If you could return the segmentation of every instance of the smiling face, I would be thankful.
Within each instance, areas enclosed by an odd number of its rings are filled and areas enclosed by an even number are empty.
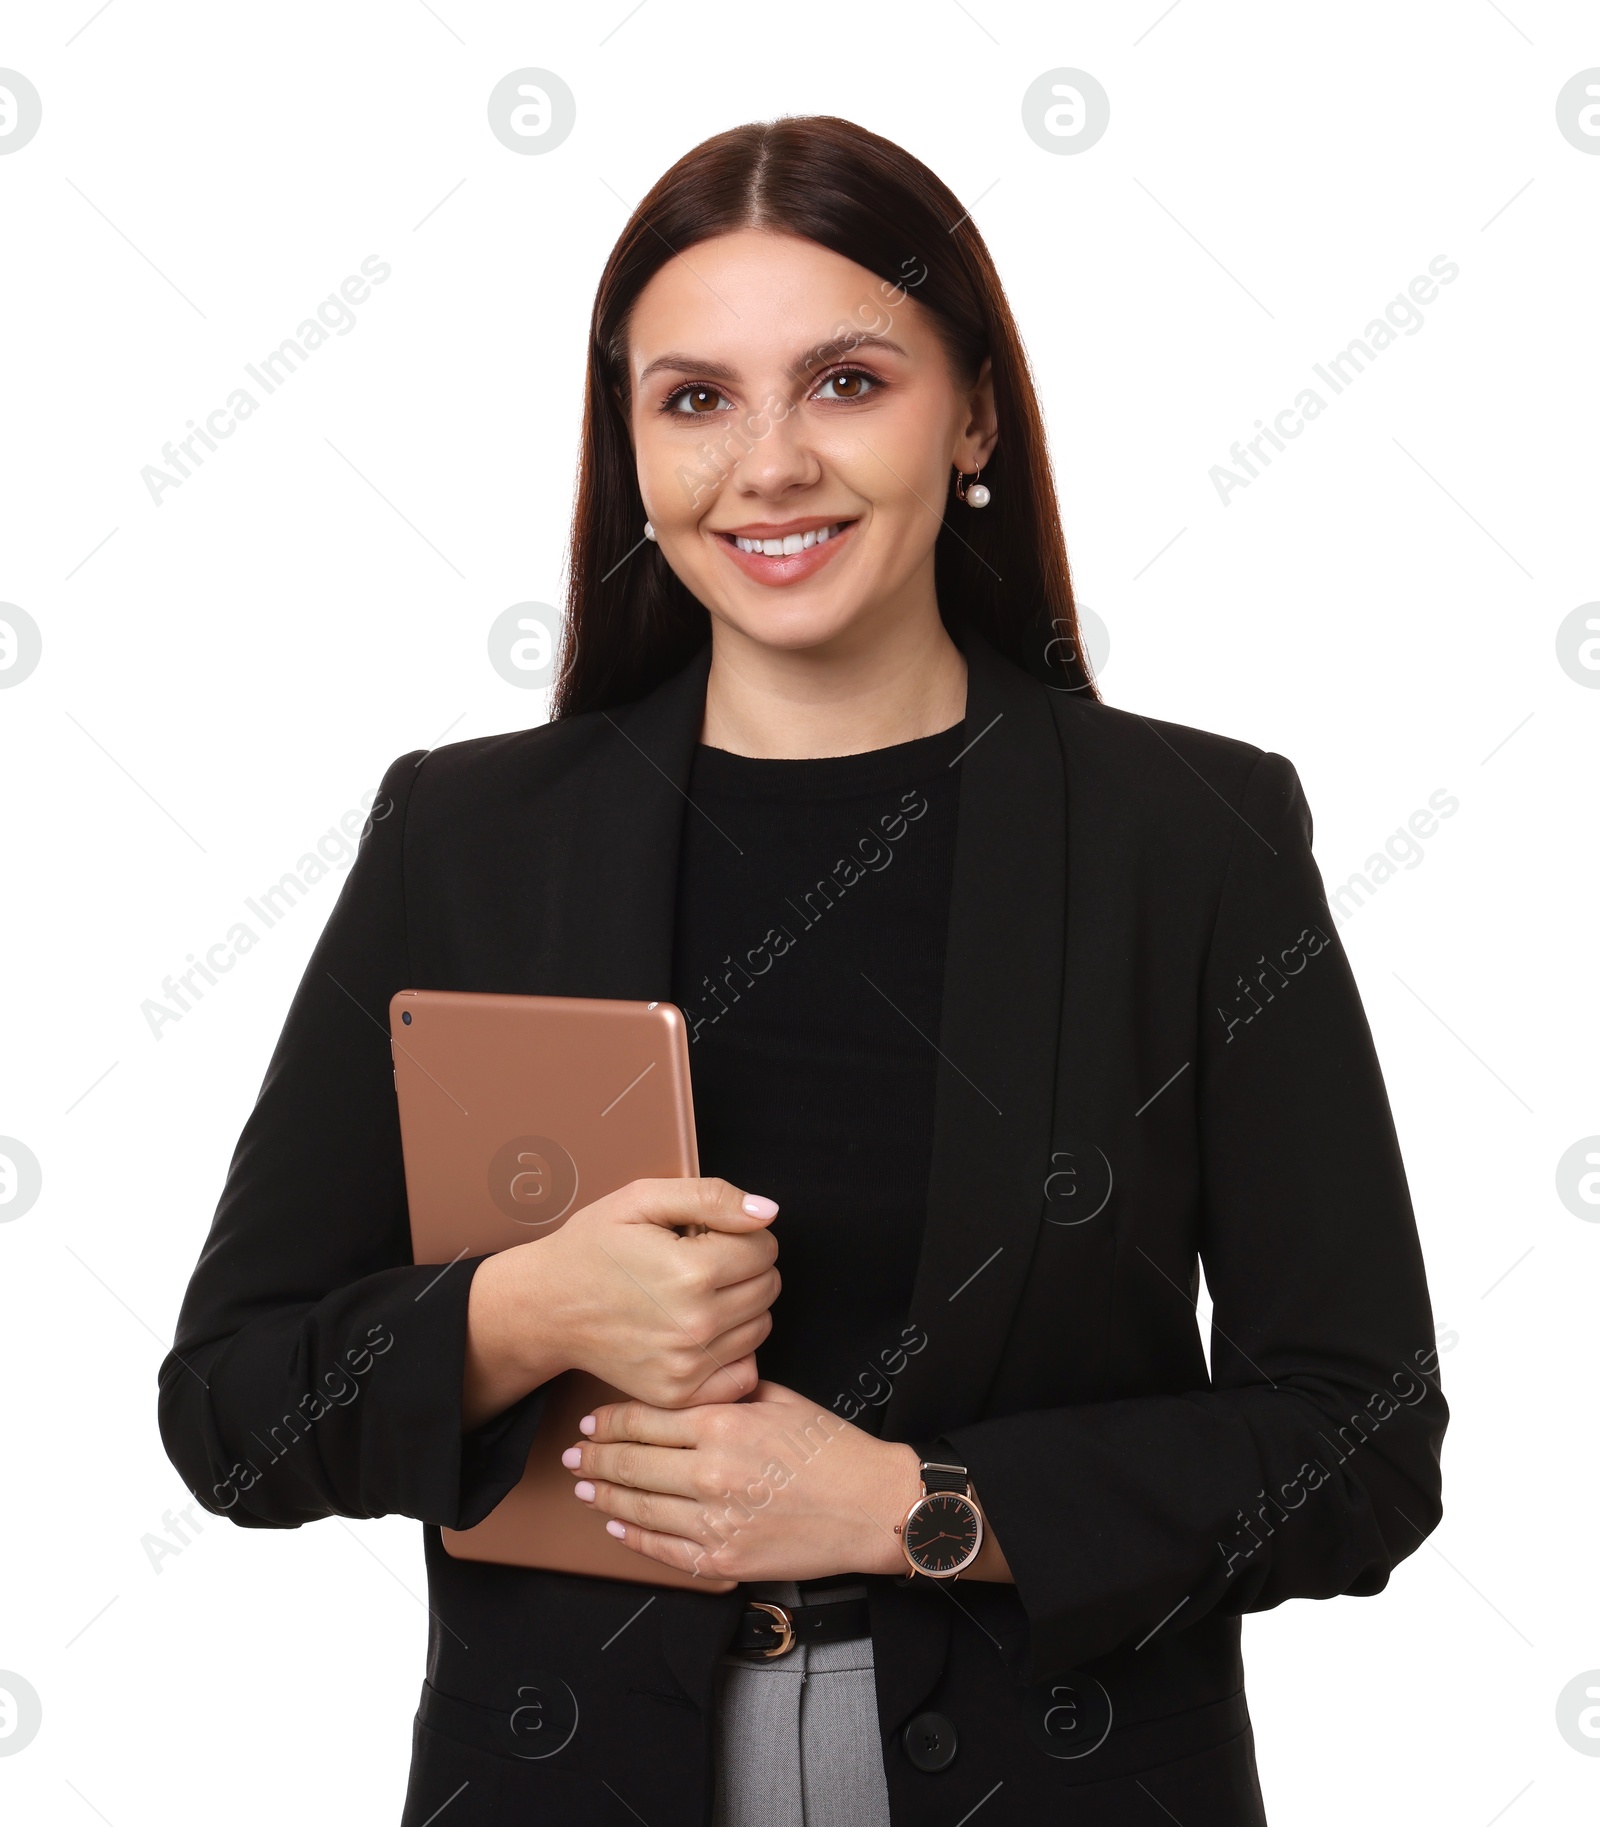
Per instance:
[[[641,492],[661,550],[678,578],[709,611],[720,634],[790,651],[844,646],[898,618],[937,617],[933,555],[953,466],[971,473],[987,461],[996,439],[988,363],[977,376],[956,376],[933,320],[909,293],[812,241],[751,229],[713,238],[668,261],[640,294],[629,323],[630,420]]]

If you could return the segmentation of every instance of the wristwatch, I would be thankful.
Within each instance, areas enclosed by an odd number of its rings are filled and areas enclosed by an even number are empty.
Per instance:
[[[923,1489],[895,1530],[912,1573],[934,1579],[953,1579],[975,1563],[985,1535],[983,1517],[965,1466],[924,1458],[919,1465]]]

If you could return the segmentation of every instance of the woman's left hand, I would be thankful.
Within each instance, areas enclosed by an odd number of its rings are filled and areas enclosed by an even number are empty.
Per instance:
[[[633,1400],[597,1408],[589,1436],[562,1456],[577,1479],[576,1496],[609,1515],[607,1529],[630,1548],[674,1568],[711,1578],[807,1580],[845,1573],[906,1573],[896,1530],[921,1488],[918,1455],[910,1445],[881,1441],[780,1384],[762,1381],[747,1400],[668,1410]]]

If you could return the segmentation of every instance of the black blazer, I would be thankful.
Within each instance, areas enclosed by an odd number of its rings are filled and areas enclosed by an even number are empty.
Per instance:
[[[1447,1416],[1408,1188],[1370,1035],[1310,850],[1311,821],[1293,767],[1278,754],[1056,692],[964,632],[970,676],[927,1217],[909,1316],[927,1343],[875,1376],[885,1438],[947,1444],[970,1468],[1017,1585],[871,1580],[877,1699],[896,1827],[958,1820],[992,1794],[996,1820],[1069,1819],[1083,1827],[1173,1816],[1192,1827],[1262,1820],[1242,1674],[1239,1616],[1292,1598],[1375,1593],[1439,1519],[1439,1448]],[[739,1597],[644,1587],[451,1560],[437,1530],[477,1523],[517,1479],[539,1414],[540,1392],[463,1438],[460,1400],[470,1259],[445,1270],[412,1266],[385,1008],[402,986],[664,1000],[669,992],[676,856],[709,665],[707,651],[635,706],[399,758],[305,975],[237,1150],[160,1379],[166,1448],[201,1504],[251,1528],[400,1512],[425,1523],[432,1623],[404,1827],[525,1822],[699,1827],[710,1819],[713,1676]],[[954,1760],[926,1771],[907,1754],[905,1726],[930,1711],[954,1733]],[[1215,1304],[1210,1377],[1195,1317],[1199,1260]]]

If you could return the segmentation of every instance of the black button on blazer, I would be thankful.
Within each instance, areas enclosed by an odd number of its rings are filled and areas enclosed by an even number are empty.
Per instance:
[[[1443,1400],[1426,1284],[1402,1163],[1371,1038],[1310,850],[1311,820],[1293,768],[1279,755],[1051,690],[967,631],[968,696],[929,1194],[910,1317],[927,1342],[906,1356],[883,1407],[884,1438],[943,1443],[972,1476],[1017,1585],[869,1581],[883,1754],[896,1826],[958,1819],[1003,1783],[1004,1817],[1124,1826],[1159,1804],[1188,1827],[1241,1827],[1263,1820],[1240,1662],[1239,1615],[1293,1598],[1375,1593],[1438,1520]],[[634,1586],[450,1559],[437,1530],[477,1523],[517,1480],[541,1407],[540,1391],[466,1437],[459,1408],[471,1259],[444,1271],[412,1265],[385,1011],[400,987],[667,999],[682,798],[704,706],[709,650],[635,706],[400,757],[389,770],[359,852],[305,974],[240,1141],[160,1379],[166,1448],[202,1505],[250,1528],[399,1513],[425,1524],[432,1626],[404,1824],[572,1823],[699,1827],[710,1819],[713,1676],[739,1597]],[[907,1753],[905,1727],[934,1714],[960,1752],[945,1763]],[[1210,1376],[1194,1314],[1199,1260],[1215,1304]]]

